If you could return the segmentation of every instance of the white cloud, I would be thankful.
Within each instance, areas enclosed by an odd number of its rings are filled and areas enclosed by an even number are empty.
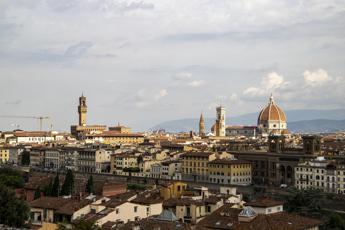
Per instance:
[[[272,72],[263,78],[261,84],[265,89],[269,90],[273,90],[278,88],[287,83],[285,82],[284,81],[284,77],[280,75],[275,72]]]
[[[2,73],[0,85],[5,85],[0,93],[4,101],[13,101],[24,96],[27,101],[39,101],[36,107],[23,102],[18,106],[12,106],[8,113],[42,113],[53,114],[58,117],[56,127],[67,130],[73,119],[76,91],[87,91],[90,99],[90,111],[94,119],[100,118],[110,123],[115,115],[121,120],[136,122],[140,112],[142,121],[135,124],[141,127],[150,125],[149,118],[155,122],[176,117],[187,117],[211,101],[219,93],[229,94],[226,102],[236,104],[234,93],[240,96],[243,106],[241,112],[253,112],[258,100],[268,97],[271,91],[285,102],[296,101],[309,107],[324,106],[344,107],[344,80],[339,80],[336,84],[334,74],[342,75],[345,71],[343,54],[345,50],[344,39],[345,2],[337,0],[311,0],[307,3],[295,0],[231,0],[187,0],[175,0],[171,1],[153,0],[1,0],[0,5],[0,66]],[[301,73],[305,70],[317,72],[309,66],[323,67],[333,77],[330,81],[321,80],[323,87],[310,87],[320,84],[320,79],[305,82]],[[37,94],[23,93],[27,87],[38,87],[59,98],[59,107],[48,98],[38,98]],[[97,104],[111,99],[116,105],[106,112],[95,109]],[[261,75],[268,70],[277,70],[279,74],[269,74],[263,81]],[[164,111],[157,105],[163,101],[169,107]],[[201,86],[203,90],[189,90],[194,86]],[[136,95],[139,88],[147,89]],[[0,126],[7,127],[1,120]],[[128,112],[128,105],[134,110]],[[238,113],[238,107],[231,112]],[[248,100],[256,101],[248,105]],[[153,71],[136,71],[146,69]],[[107,79],[114,81],[111,85]]]
[[[189,81],[188,85],[194,88],[197,87],[199,87],[205,84],[205,81],[201,80],[194,80],[190,82]]]
[[[270,93],[274,92],[279,89],[286,87],[290,83],[286,81],[285,81],[283,76],[280,75],[275,72],[271,72],[262,78],[262,79],[259,86],[257,87],[253,86],[246,88],[243,92],[244,95],[251,96],[253,97],[267,95]]]
[[[345,96],[345,79],[342,77],[331,77],[326,70],[320,68],[316,70],[306,70],[302,73],[302,77],[295,81],[287,82],[282,76],[272,73],[263,78],[260,84],[260,87],[248,87],[244,90],[243,95],[247,102],[259,100],[266,100],[271,92],[273,92],[275,97],[282,103],[289,108],[297,109],[306,108],[340,108],[345,106],[343,99]]]
[[[332,79],[325,70],[321,69],[319,69],[313,72],[308,70],[306,70],[303,74],[304,80],[306,85],[309,86],[315,87],[316,86],[321,86],[328,82],[332,80]]]
[[[192,76],[192,74],[188,72],[181,72],[179,73],[178,73],[174,75],[173,76],[172,78],[177,81],[182,81],[190,79]]]
[[[194,88],[200,87],[206,83],[204,80],[193,79],[193,74],[189,72],[181,72],[172,76],[173,82],[173,86],[188,86]]]
[[[155,100],[159,100],[164,97],[168,95],[168,93],[167,89],[161,89],[155,96]]]

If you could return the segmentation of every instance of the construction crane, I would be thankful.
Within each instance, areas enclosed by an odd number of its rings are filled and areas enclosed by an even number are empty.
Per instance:
[[[11,118],[28,119],[35,119],[39,121],[40,132],[41,131],[42,131],[43,120],[50,119],[50,117],[46,116],[25,116],[9,115],[0,115],[0,118]]]

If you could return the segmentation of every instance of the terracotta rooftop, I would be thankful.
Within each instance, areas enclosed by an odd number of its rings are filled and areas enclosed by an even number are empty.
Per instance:
[[[139,221],[132,222],[128,222],[127,224],[120,226],[118,226],[113,229],[122,230],[130,230],[134,229],[147,230],[159,229],[164,230],[189,230],[191,229],[190,225],[176,221],[162,221],[152,218],[147,218]],[[137,227],[139,228],[134,228]]]
[[[103,205],[110,208],[114,208],[128,201],[128,199],[129,199],[136,195],[137,194],[133,191],[129,191],[129,192],[124,193],[114,196],[110,197],[109,196],[110,200],[102,204]]]
[[[163,199],[160,196],[160,194],[158,190],[154,190],[156,191],[150,191],[144,192],[140,194],[134,199],[130,202],[134,203],[147,205],[150,204],[152,204],[163,203]]]
[[[321,225],[323,223],[318,220],[304,217],[294,214],[283,212],[271,214],[258,214],[255,218],[248,222],[240,222],[238,219],[239,214],[241,213],[242,209],[232,208],[232,204],[226,204],[208,216],[207,216],[196,225],[196,229],[201,230],[217,229],[242,230],[252,229],[259,230],[303,230]]]
[[[49,175],[51,176],[31,176],[30,175],[29,180],[24,186],[25,189],[30,189],[34,190],[38,188],[39,186],[42,190],[44,186],[48,185],[53,178],[53,176]]]
[[[204,205],[204,201],[200,200],[194,200],[190,198],[179,198],[181,199],[175,198],[171,198],[169,199],[164,201],[163,203],[163,207],[170,208],[168,207],[184,206],[188,206],[192,204],[199,206]]]
[[[245,203],[246,206],[259,207],[264,207],[264,208],[276,206],[282,205],[285,203],[280,201],[274,200],[266,197],[262,197],[257,199],[249,202]]]
[[[15,137],[47,137],[52,135],[48,132],[40,131],[18,131],[13,133]]]
[[[185,153],[181,156],[184,157],[208,157],[213,154],[216,154],[212,152],[188,152],[186,153]]]
[[[33,208],[41,208],[57,210],[61,208],[64,205],[71,201],[71,199],[66,199],[58,197],[40,197],[40,198],[33,201],[29,203],[29,206]]]
[[[143,134],[135,133],[121,133],[117,131],[103,131],[102,133],[98,134],[91,134],[86,136],[104,137],[144,137],[144,135]]]
[[[211,164],[221,164],[225,165],[242,164],[251,164],[251,162],[243,160],[232,159],[226,158],[222,158],[224,159],[216,159],[208,163]]]
[[[80,200],[71,200],[64,205],[61,206],[56,212],[56,213],[68,215],[73,215],[73,213],[77,211],[91,203],[92,203],[92,200],[84,199]]]

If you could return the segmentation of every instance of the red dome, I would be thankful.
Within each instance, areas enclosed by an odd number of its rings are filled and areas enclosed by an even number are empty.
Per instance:
[[[286,116],[282,109],[281,109],[274,103],[273,98],[272,96],[271,96],[269,104],[263,109],[261,111],[258,118],[258,124],[263,123],[269,121],[277,121],[286,122]]]

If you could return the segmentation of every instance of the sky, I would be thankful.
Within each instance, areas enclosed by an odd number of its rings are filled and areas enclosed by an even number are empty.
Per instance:
[[[345,0],[339,0],[187,0],[0,0],[0,115],[35,116],[50,116],[50,121],[45,121],[45,129],[51,123],[56,130],[68,131],[70,126],[78,121],[77,111],[78,97],[83,93],[87,98],[88,110],[87,123],[113,125],[119,123],[130,126],[135,130],[146,130],[163,121],[199,117],[202,111],[205,117],[215,117],[215,107],[220,104],[225,105],[227,116],[234,116],[251,112],[259,112],[268,102],[269,97],[272,92],[276,102],[283,110],[300,109],[328,109],[345,108]],[[29,119],[0,118],[0,130],[11,130],[16,126],[26,130],[38,129],[37,121]]]

